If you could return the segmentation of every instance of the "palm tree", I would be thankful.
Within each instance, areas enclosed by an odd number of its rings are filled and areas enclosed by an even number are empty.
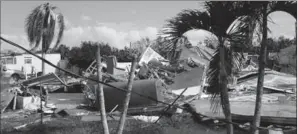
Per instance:
[[[263,25],[261,26],[262,28],[262,40],[260,52],[259,68],[258,73],[259,71],[257,86],[256,103],[255,108],[254,117],[251,129],[251,133],[255,134],[259,134],[257,127],[259,127],[261,119],[261,106],[263,91],[264,75],[264,71],[266,63],[267,49],[267,34],[268,30],[267,25],[267,19],[269,14],[275,11],[283,11],[288,13],[295,17],[296,20],[297,18],[297,2],[295,1],[274,1],[272,2],[266,1],[264,2],[256,2],[250,3],[254,8],[259,10],[258,11],[257,16],[261,16]],[[296,51],[297,53],[297,49],[296,47]]]
[[[54,46],[55,49],[59,44],[62,38],[64,29],[65,28],[64,19],[63,15],[61,13],[57,13],[56,11],[57,7],[53,6],[48,3],[46,3],[39,6],[32,10],[32,11],[27,18],[26,21],[25,27],[28,38],[29,43],[32,48],[32,50],[34,50],[39,47],[41,42],[42,59],[43,58],[45,58],[45,54],[49,49],[54,39],[56,39]],[[45,71],[45,65],[43,61],[42,62],[42,75]],[[57,31],[55,30],[58,29]]]
[[[166,35],[171,41],[173,45],[172,50],[173,52],[177,47],[177,43],[180,38],[182,38],[184,33],[192,29],[200,29],[208,31],[214,34],[218,38],[219,44],[209,64],[207,75],[208,82],[210,86],[207,88],[208,92],[213,93],[211,101],[214,109],[218,106],[215,100],[219,94],[220,100],[222,107],[224,113],[227,120],[231,122],[231,114],[229,101],[228,92],[227,88],[228,78],[232,76],[234,68],[238,68],[240,62],[238,62],[239,58],[237,53],[232,53],[232,47],[237,45],[241,45],[246,43],[250,40],[251,36],[251,30],[254,30],[256,17],[251,17],[248,15],[252,15],[254,11],[253,9],[243,2],[205,2],[205,6],[206,10],[202,12],[197,10],[185,10],[180,13],[175,17],[169,20],[162,33]],[[227,126],[229,134],[233,133],[233,126],[230,124]],[[234,23],[235,20],[238,20],[235,26]],[[234,24],[232,27],[231,24]],[[227,45],[229,41],[229,45]]]

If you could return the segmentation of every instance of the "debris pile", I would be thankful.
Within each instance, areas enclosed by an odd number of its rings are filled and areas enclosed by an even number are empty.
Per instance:
[[[210,111],[209,99],[211,95],[203,92],[203,89],[205,76],[201,76],[205,73],[204,66],[197,58],[189,57],[169,65],[167,61],[152,50],[149,47],[144,53],[137,66],[135,73],[135,78],[132,87],[133,92],[143,95],[132,94],[129,105],[128,114],[133,115],[161,115],[165,114],[171,116],[178,113],[184,112],[176,106],[187,106],[192,113],[193,117],[199,118],[201,122],[211,120],[208,118],[198,116],[202,114],[220,119],[223,119],[222,115],[216,115]],[[80,78],[72,78],[60,76],[53,73],[23,81],[18,86],[10,88],[5,93],[5,109],[10,103],[13,110],[18,109],[41,112],[48,114],[53,114],[57,113],[62,116],[68,115],[67,110],[58,110],[54,104],[45,104],[47,92],[52,93],[60,89],[64,89],[62,93],[71,93],[71,86],[77,86],[80,94],[85,97],[87,105],[82,108],[74,107],[80,109],[91,108],[97,110],[99,107],[97,96],[98,83]],[[296,103],[296,80],[295,76],[277,72],[272,70],[266,69],[264,83],[263,106],[266,110],[266,116],[262,118],[270,125],[283,121],[292,125],[295,125],[291,120],[296,119],[296,115],[294,116],[290,113],[281,113],[286,110],[294,113],[291,103]],[[234,115],[234,121],[243,122],[243,123],[250,122],[253,111],[256,95],[256,88],[258,74],[256,66],[251,60],[240,73],[238,78],[234,84],[230,84],[229,89],[231,110]],[[126,89],[129,75],[129,68],[130,64],[124,63],[120,65],[113,57],[108,57],[107,65],[102,65],[102,71],[103,82],[122,89]],[[103,85],[106,110],[113,114],[122,109],[123,102],[126,92],[107,86]],[[83,74],[86,77],[97,80],[97,66],[95,60]],[[178,99],[168,111],[164,111],[167,106],[157,102],[160,101],[170,104],[178,97]],[[214,124],[219,125],[221,121],[213,120]],[[241,127],[246,128],[250,126],[246,124]],[[242,105],[248,107],[243,111]],[[134,117],[142,120],[142,116]],[[1,105],[3,108],[2,101],[1,97]],[[42,110],[39,108],[42,104]],[[274,108],[277,104],[278,108]],[[276,111],[280,109],[284,111]],[[185,92],[182,91],[187,88]],[[282,116],[277,118],[275,116]],[[42,90],[40,91],[40,85]]]

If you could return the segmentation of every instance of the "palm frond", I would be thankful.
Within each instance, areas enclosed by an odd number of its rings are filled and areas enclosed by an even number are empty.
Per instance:
[[[58,24],[58,29],[59,31],[57,36],[57,40],[54,47],[52,48],[56,49],[60,43],[62,38],[63,38],[63,35],[65,27],[64,18],[62,14],[58,14],[57,18]]]
[[[169,51],[171,51],[173,57],[174,56],[176,55],[176,49],[178,49],[180,44],[184,44],[185,39],[184,34],[185,33],[190,30],[195,29],[201,29],[209,31],[211,30],[210,24],[210,16],[205,12],[201,12],[197,10],[183,10],[183,11],[177,14],[177,16],[171,19],[167,20],[167,23],[161,32],[162,35],[166,36],[165,38],[170,41],[170,42],[167,48],[170,48],[170,50],[166,49]]]
[[[31,50],[35,50],[40,44],[41,38],[42,40],[43,21],[42,21],[44,17],[44,5],[40,5],[33,10],[32,11],[26,19],[25,27],[27,35],[28,35],[28,40],[30,44],[31,48],[32,47],[34,48]]]
[[[44,47],[43,45],[43,51],[46,52],[49,50],[51,42],[52,42],[54,37],[55,31],[56,20],[55,15],[51,10],[46,11],[48,12],[46,16],[48,18],[45,18],[45,23],[44,27],[45,29],[43,35],[43,36],[47,38],[43,38],[43,43]]]
[[[165,25],[164,30],[161,31],[163,35],[168,35],[167,39],[168,38],[170,38],[172,40],[176,40],[174,39],[182,37],[184,33],[192,29],[201,29],[209,31],[210,29],[210,16],[205,12],[201,12],[197,10],[184,10],[177,14],[177,16],[171,19],[167,20],[167,24]]]
[[[206,89],[207,92],[211,94],[212,94],[211,99],[211,108],[213,112],[217,112],[219,104],[221,103],[219,98],[218,100],[218,98],[220,95],[222,90],[221,89],[225,83],[221,83],[220,79],[221,59],[220,54],[219,47],[217,47],[216,51],[209,64],[209,67],[207,73],[207,81],[209,85]],[[232,53],[226,46],[222,46],[224,47],[225,54],[224,52],[225,58],[224,60],[223,58],[225,65],[225,67],[224,67],[227,75],[225,77],[228,83],[230,82],[230,78],[229,77],[231,76],[233,67],[232,64],[233,64]]]
[[[55,45],[56,48],[58,43],[60,43],[63,33],[64,29],[64,20],[62,14],[58,14],[58,18],[54,10],[58,8],[56,7],[55,7],[49,4],[48,2],[37,7],[33,10],[32,11],[26,19],[25,28],[28,38],[29,43],[32,48],[31,50],[33,51],[39,47],[41,43],[40,43],[42,40],[42,50],[46,52],[50,47],[53,41],[56,34],[55,32],[57,25],[56,23],[58,23],[58,28],[59,26],[57,41]]]
[[[270,11],[269,9],[268,14],[276,11],[282,11],[286,12],[290,14],[297,19],[297,9],[296,11],[297,5],[297,1],[273,1],[269,3]]]

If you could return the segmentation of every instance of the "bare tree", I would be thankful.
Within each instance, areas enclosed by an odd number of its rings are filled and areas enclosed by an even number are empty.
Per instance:
[[[98,86],[96,90],[99,90],[97,91],[96,92],[97,100],[100,105],[100,109],[101,121],[103,126],[104,132],[104,134],[109,134],[109,130],[107,120],[105,106],[104,93],[103,89],[103,85],[99,83],[98,82]],[[97,54],[96,58],[97,64],[97,76],[99,81],[102,81],[102,76],[101,67],[102,69],[101,62],[100,48],[98,44],[97,50]]]
[[[126,118],[127,112],[128,109],[131,96],[131,95],[133,80],[135,76],[135,73],[137,58],[135,54],[133,58],[130,74],[129,77],[128,86],[127,84],[128,91],[127,91],[125,99],[124,104],[122,115],[120,121],[117,132],[117,134],[122,134],[123,132],[123,130]]]

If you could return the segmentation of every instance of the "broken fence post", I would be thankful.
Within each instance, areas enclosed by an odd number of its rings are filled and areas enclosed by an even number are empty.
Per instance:
[[[128,85],[128,90],[126,94],[126,98],[125,98],[123,110],[122,115],[120,119],[120,122],[118,127],[117,134],[122,134],[123,132],[123,130],[126,118],[128,108],[130,99],[131,97],[132,86],[135,75],[135,71],[136,67],[137,59],[136,55],[134,55],[131,67],[129,78],[128,84],[127,87]]]

